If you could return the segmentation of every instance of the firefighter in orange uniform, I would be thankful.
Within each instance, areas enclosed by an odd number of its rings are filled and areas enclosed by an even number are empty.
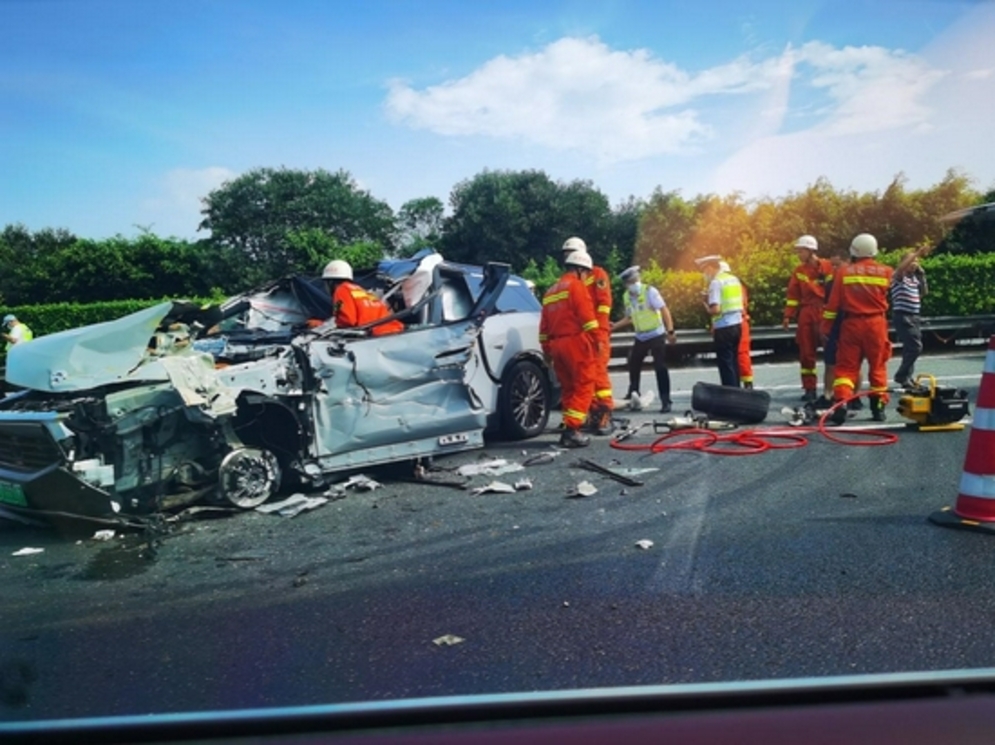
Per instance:
[[[322,277],[331,294],[334,318],[337,328],[347,328],[364,326],[391,315],[391,311],[382,300],[353,282],[353,270],[348,262],[341,260],[332,260],[323,269]],[[373,336],[378,336],[397,333],[404,330],[404,324],[398,318],[375,325],[370,330]]]
[[[599,357],[596,363],[594,396],[589,423],[595,434],[608,435],[612,433],[612,415],[614,408],[612,385],[609,373],[611,350],[610,340],[611,326],[612,293],[609,275],[602,267],[594,265],[585,280],[585,285],[589,290],[598,322]],[[562,250],[565,258],[575,251],[587,252],[586,243],[579,237],[570,237],[563,245]]]
[[[598,355],[598,323],[590,294],[583,281],[590,275],[593,262],[585,251],[571,251],[564,259],[566,270],[559,280],[543,296],[539,332],[539,339],[544,355],[550,362],[561,385],[563,424],[564,429],[559,442],[561,446],[573,448],[588,446],[590,438],[580,433],[592,404],[595,384],[595,368]]]
[[[816,367],[817,351],[821,342],[820,327],[822,323],[827,283],[832,281],[834,270],[831,261],[817,257],[818,243],[812,235],[803,235],[796,240],[793,248],[800,263],[794,269],[788,283],[782,326],[785,330],[797,316],[796,342],[798,346],[803,393],[802,400],[808,403],[815,403],[817,399],[818,376]]]
[[[870,390],[870,409],[874,421],[885,421],[884,407],[888,402],[887,362],[892,354],[886,315],[889,299],[889,290],[893,274],[892,268],[877,262],[874,258],[878,252],[877,239],[872,235],[864,233],[854,238],[850,246],[851,263],[843,265],[838,269],[823,313],[822,332],[824,336],[828,335],[838,314],[842,314],[833,386],[835,403],[852,397],[862,360],[867,359]],[[846,407],[840,406],[833,413],[832,421],[842,424],[846,419]]]

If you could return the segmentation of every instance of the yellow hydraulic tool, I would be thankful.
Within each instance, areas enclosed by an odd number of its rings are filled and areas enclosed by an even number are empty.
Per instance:
[[[959,421],[969,413],[967,392],[962,389],[938,386],[933,375],[926,374],[917,376],[912,384],[899,398],[897,410],[900,415],[911,420],[909,427],[922,431],[952,431],[964,429],[965,424]]]

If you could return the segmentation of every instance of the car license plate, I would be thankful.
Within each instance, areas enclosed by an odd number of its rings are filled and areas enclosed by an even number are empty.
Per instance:
[[[19,484],[0,481],[0,503],[23,507],[27,507],[28,505],[22,488]]]

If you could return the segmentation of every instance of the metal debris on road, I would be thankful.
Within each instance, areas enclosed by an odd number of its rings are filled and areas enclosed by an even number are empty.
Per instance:
[[[505,459],[494,459],[474,464],[468,464],[458,467],[455,471],[462,476],[468,476],[483,475],[496,476],[518,471],[523,470],[525,466],[516,462],[511,462]]]
[[[493,481],[486,486],[475,488],[470,491],[470,496],[478,496],[487,493],[514,493],[516,490],[515,486],[499,481]]]
[[[37,554],[44,552],[44,549],[42,548],[25,547],[16,551],[11,554],[13,556],[25,556]]]
[[[304,511],[314,509],[330,501],[327,497],[308,497],[302,493],[297,493],[284,500],[274,503],[267,503],[255,508],[255,511],[265,514],[271,514],[275,513],[283,517],[293,517]]]
[[[437,646],[452,646],[465,642],[464,638],[451,634],[447,634],[433,639],[433,643]]]
[[[654,545],[653,541],[646,539],[642,539],[635,542],[635,546],[646,551]]]
[[[586,459],[581,459],[573,464],[572,466],[599,473],[627,486],[642,486],[643,482],[639,480],[623,474]]]
[[[587,481],[582,481],[575,485],[568,494],[568,497],[577,498],[588,497],[598,492],[597,488],[591,483]]]
[[[523,462],[523,466],[529,466],[542,465],[551,463],[564,451],[560,450],[555,450],[551,451],[541,452],[527,458]]]

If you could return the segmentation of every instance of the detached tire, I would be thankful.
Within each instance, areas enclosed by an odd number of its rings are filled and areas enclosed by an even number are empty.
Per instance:
[[[699,382],[693,386],[691,408],[712,417],[733,421],[745,424],[761,423],[766,417],[770,407],[770,396],[769,392],[750,389],[744,389]]]
[[[540,434],[545,430],[550,414],[551,404],[550,383],[548,377],[539,365],[529,360],[519,360],[506,371],[501,381],[498,399],[498,412],[500,424],[500,434],[505,438],[515,440],[532,438]]]

